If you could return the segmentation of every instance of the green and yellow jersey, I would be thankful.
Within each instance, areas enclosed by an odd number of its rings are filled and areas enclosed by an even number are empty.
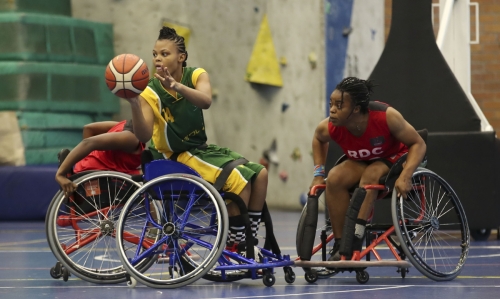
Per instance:
[[[174,153],[178,153],[190,150],[206,143],[207,139],[203,114],[202,110],[191,103],[180,94],[171,94],[162,86],[160,81],[155,76],[149,80],[147,88],[140,94],[152,108],[155,116],[154,121],[153,135],[151,140],[152,148],[168,158]],[[189,67],[184,67],[181,83],[191,88],[195,88],[199,75],[206,72],[203,68]]]

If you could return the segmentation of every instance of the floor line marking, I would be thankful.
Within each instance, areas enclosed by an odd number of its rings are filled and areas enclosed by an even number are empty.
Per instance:
[[[45,239],[40,239],[25,241],[7,242],[0,242],[0,247],[5,247],[13,245],[21,245],[28,244],[43,243],[41,242],[46,243],[47,241],[46,237]]]

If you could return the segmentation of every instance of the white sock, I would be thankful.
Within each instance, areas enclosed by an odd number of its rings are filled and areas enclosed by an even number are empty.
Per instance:
[[[356,224],[355,227],[355,236],[360,239],[364,237],[365,230],[365,226],[360,224]]]

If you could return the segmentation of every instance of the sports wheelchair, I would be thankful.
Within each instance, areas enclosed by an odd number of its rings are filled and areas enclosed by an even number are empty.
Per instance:
[[[61,191],[57,191],[48,208],[45,223],[48,243],[50,248],[57,260],[56,265],[50,269],[50,274],[54,279],[62,278],[66,282],[71,273],[84,280],[95,283],[118,283],[126,281],[126,273],[121,264],[115,245],[115,232],[116,222],[125,202],[141,185],[129,175],[111,171],[87,171],[72,175],[68,178],[78,185],[76,191],[68,197]]]
[[[213,281],[234,281],[246,278],[256,279],[261,278],[266,286],[272,286],[275,282],[273,267],[284,267],[286,281],[292,284],[295,279],[289,256],[282,256],[272,230],[272,222],[266,205],[263,211],[260,231],[257,240],[253,238],[245,205],[239,196],[228,192],[219,193],[192,169],[180,163],[163,160],[151,162],[152,158],[146,150],[143,155],[142,168],[146,170],[144,175],[133,176],[111,171],[90,171],[69,175],[69,179],[78,185],[77,190],[68,198],[59,190],[50,203],[46,218],[46,230],[48,243],[58,262],[49,272],[53,278],[67,280],[71,274],[90,282],[104,284],[126,282],[133,287],[138,280],[151,287],[164,288],[179,287],[190,283],[201,277]],[[259,239],[263,239],[263,247],[240,245],[237,252],[224,246],[227,238],[228,220],[225,203],[231,201],[237,204],[246,221],[247,244],[258,244]],[[123,222],[118,223],[118,218],[124,207]],[[225,180],[221,177],[216,183],[221,186]],[[123,256],[131,257],[122,265]],[[168,269],[168,276],[164,275],[164,269]],[[149,182],[141,189],[144,180]]]
[[[285,280],[289,283],[294,283],[295,275],[291,268],[294,262],[286,255],[282,255],[272,232],[272,222],[266,207],[263,212],[263,219],[267,229],[259,231],[266,234],[263,246],[259,247],[252,237],[247,211],[243,202],[237,195],[226,192],[219,192],[214,186],[203,180],[196,171],[178,162],[167,160],[156,160],[145,165],[144,178],[145,184],[135,191],[124,205],[116,227],[116,242],[122,264],[127,273],[129,286],[134,286],[138,282],[153,288],[174,288],[187,285],[201,278],[213,281],[227,282],[246,278],[257,279],[262,278],[265,286],[271,286],[275,283],[274,268],[283,267],[285,274]],[[226,204],[230,201],[236,203],[246,220],[246,246],[242,248],[243,254],[225,248],[229,224]]]
[[[343,230],[342,241],[340,248],[341,261],[327,261],[327,247],[331,249],[334,238],[327,211],[324,219],[318,218],[318,205],[326,206],[320,196],[326,187],[325,185],[317,185],[312,188],[299,220],[296,239],[296,245],[298,256],[295,265],[304,268],[306,281],[313,283],[319,278],[330,277],[344,271],[355,272],[358,283],[366,283],[369,279],[369,275],[365,268],[373,266],[394,266],[403,279],[412,265],[427,277],[436,281],[446,281],[454,279],[460,273],[468,255],[470,240],[470,234],[465,212],[455,192],[445,180],[435,173],[425,168],[426,159],[412,175],[412,189],[405,199],[397,193],[394,187],[395,182],[401,172],[406,158],[405,154],[392,166],[388,174],[381,178],[378,185],[369,185],[353,190]],[[367,190],[379,190],[378,200],[391,197],[391,222],[384,220],[379,223],[374,221],[374,211],[369,218],[365,233],[365,250],[352,252],[352,257],[348,261],[346,257],[351,255],[352,237],[354,233],[355,220]],[[389,249],[389,257],[382,258],[382,250],[375,249]],[[427,130],[418,132],[426,140]],[[343,156],[334,165],[341,163],[347,157]],[[370,261],[372,253],[377,261]],[[379,246],[385,244],[386,248]]]

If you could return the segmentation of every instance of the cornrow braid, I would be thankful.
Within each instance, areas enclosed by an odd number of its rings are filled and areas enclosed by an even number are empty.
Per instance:
[[[372,80],[364,80],[354,77],[347,77],[342,80],[336,87],[336,89],[342,92],[342,98],[344,92],[349,94],[352,100],[354,105],[360,105],[360,110],[363,114],[368,112],[368,104],[370,100],[370,96],[373,92],[374,85]]]
[[[186,54],[186,58],[183,62],[183,67],[186,67],[186,62],[188,58],[188,53],[186,50],[185,42],[184,37],[181,36],[177,34],[175,29],[169,27],[163,26],[159,34],[158,40],[170,40],[174,42],[177,46],[178,52]]]

